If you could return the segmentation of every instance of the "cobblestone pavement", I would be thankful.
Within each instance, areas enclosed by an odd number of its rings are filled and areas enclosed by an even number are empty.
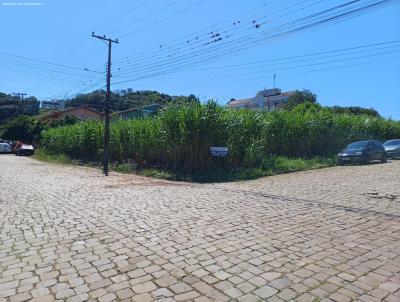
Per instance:
[[[107,179],[94,169],[43,164],[30,158],[1,155],[0,163],[0,301],[175,301],[400,301],[400,161],[366,166],[340,167],[277,176],[246,182],[219,184],[188,184],[153,180],[131,175],[112,174]]]

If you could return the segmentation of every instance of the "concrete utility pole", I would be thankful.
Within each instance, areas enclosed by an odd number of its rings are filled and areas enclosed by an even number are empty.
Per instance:
[[[114,40],[106,37],[105,35],[101,36],[96,35],[92,31],[92,37],[109,42],[108,43],[108,52],[107,75],[107,86],[106,99],[104,108],[105,118],[104,141],[103,171],[106,177],[108,176],[109,168],[108,170],[109,156],[109,137],[110,115],[110,110],[111,92],[110,88],[111,68],[111,55],[112,43],[119,43],[117,38]]]

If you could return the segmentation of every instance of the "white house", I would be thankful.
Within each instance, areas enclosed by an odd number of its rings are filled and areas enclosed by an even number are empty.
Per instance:
[[[226,106],[238,109],[263,110],[269,111],[281,108],[284,104],[289,98],[290,96],[294,94],[294,91],[281,93],[281,89],[277,88],[272,89],[264,90],[258,92],[255,97],[247,99],[236,100],[234,99],[230,100]]]
[[[47,101],[43,100],[45,101],[41,101],[41,109],[45,109],[60,110],[64,110],[65,108],[65,103],[63,100],[51,101]]]

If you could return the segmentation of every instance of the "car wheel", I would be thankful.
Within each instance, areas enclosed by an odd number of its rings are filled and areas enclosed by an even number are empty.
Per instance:
[[[371,160],[369,155],[366,155],[364,159],[363,164],[369,164]]]
[[[339,160],[338,163],[339,166],[344,166],[344,162],[341,160]]]
[[[381,161],[382,163],[386,163],[387,161],[387,157],[384,155],[383,154]]]

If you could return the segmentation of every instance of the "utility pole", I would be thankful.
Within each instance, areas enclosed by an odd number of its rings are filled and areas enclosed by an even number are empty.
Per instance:
[[[28,95],[26,94],[28,93],[13,93],[13,95],[18,97],[22,100],[24,100],[24,96]]]
[[[106,177],[108,176],[109,168],[108,170],[109,156],[109,138],[110,116],[110,110],[111,92],[110,88],[111,68],[111,55],[112,43],[119,44],[118,39],[114,40],[110,38],[107,39],[105,35],[101,36],[96,35],[92,31],[92,37],[109,42],[108,43],[108,52],[107,75],[107,86],[106,99],[104,109],[105,118],[104,131],[104,139],[103,162],[103,171]]]
[[[276,88],[275,83],[276,85],[276,73],[275,75],[274,73],[273,78],[274,86],[273,84],[274,90]]]

